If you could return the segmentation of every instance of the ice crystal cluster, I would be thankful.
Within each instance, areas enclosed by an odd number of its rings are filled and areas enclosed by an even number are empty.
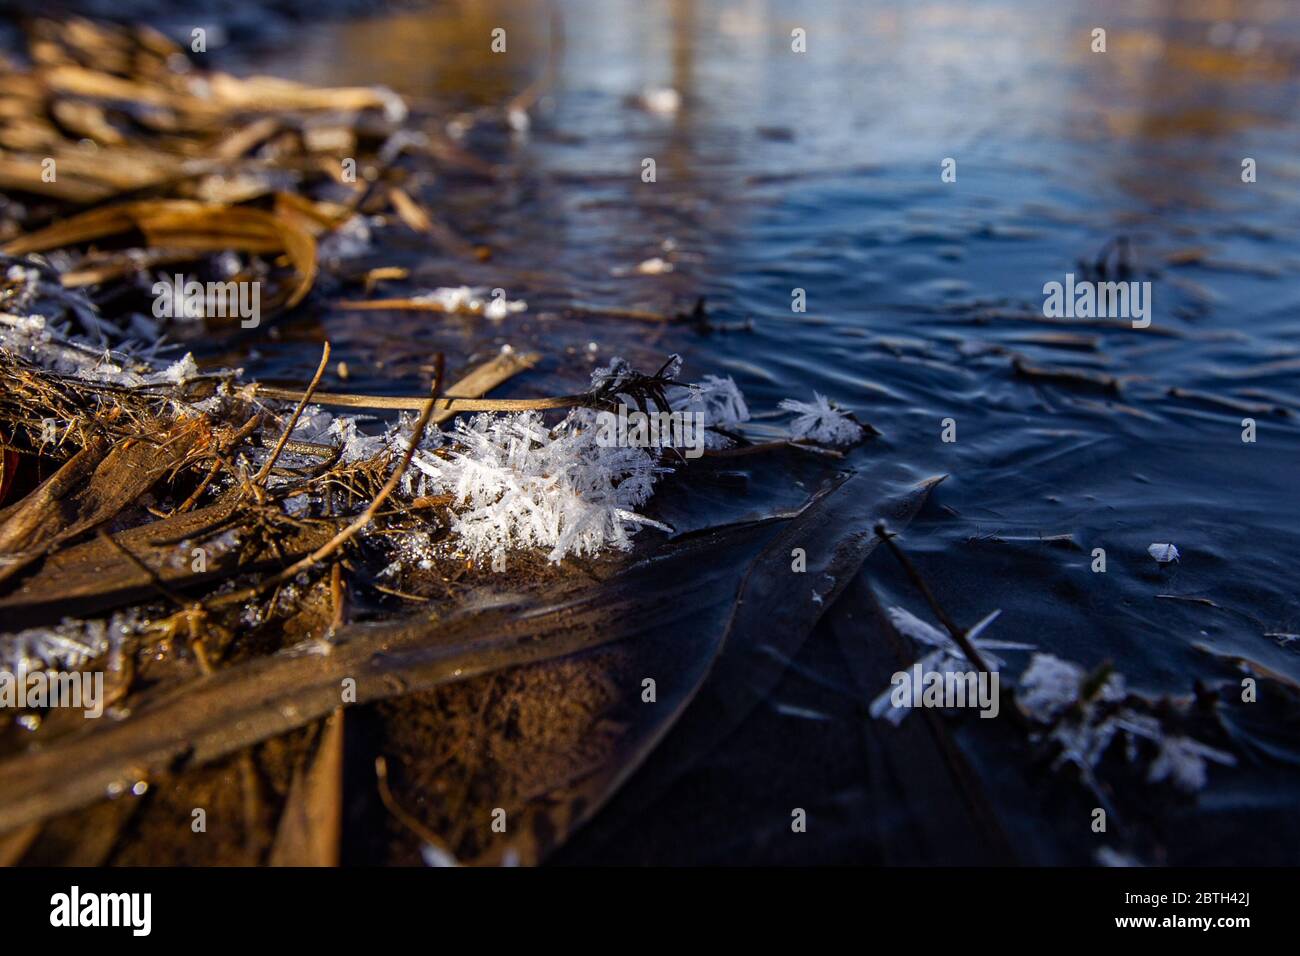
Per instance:
[[[1126,759],[1132,764],[1139,759],[1139,742],[1146,741],[1157,753],[1147,767],[1147,781],[1153,783],[1165,781],[1188,793],[1204,788],[1207,777],[1207,761],[1227,766],[1235,765],[1236,757],[1187,737],[1167,733],[1158,718],[1121,705],[1127,693],[1122,675],[1112,673],[1088,701],[1081,700],[1086,674],[1079,665],[1045,654],[1034,654],[1020,681],[1016,699],[1028,717],[1049,728],[1044,733],[1062,749],[1054,765],[1073,764],[1086,774],[1090,774],[1117,738],[1124,741]]]
[[[66,671],[75,670],[100,657],[131,633],[137,624],[134,613],[116,614],[108,621],[96,620],[85,621],[68,619],[53,627],[38,627],[0,636],[0,670],[11,673],[30,672],[45,668]]]
[[[1185,736],[1169,733],[1157,717],[1125,704],[1128,694],[1123,676],[1112,672],[1084,698],[1088,675],[1080,665],[1045,653],[1034,653],[1016,685],[1016,701],[1021,711],[1038,729],[1035,736],[1052,742],[1060,749],[1053,766],[1074,765],[1089,779],[1113,743],[1122,741],[1127,762],[1138,763],[1145,743],[1148,753],[1154,753],[1146,767],[1146,780],[1151,783],[1166,782],[1183,791],[1192,793],[1205,787],[1209,762],[1231,767],[1237,762],[1234,756]],[[924,671],[944,674],[969,672],[971,665],[949,635],[897,605],[886,610],[894,629],[930,650],[918,661]],[[1032,645],[986,639],[981,635],[999,614],[996,610],[968,631],[967,637],[994,672],[1004,663],[992,650],[1032,650]],[[910,709],[892,706],[891,687],[872,700],[869,711],[873,718],[883,718],[898,725]]]
[[[750,420],[750,414],[744,396],[732,378],[707,375],[697,383],[669,388],[668,396],[673,411],[689,415],[696,414],[702,415],[705,428],[705,448],[720,448],[732,443],[715,429],[728,429]]]
[[[141,313],[132,313],[112,322],[103,318],[94,304],[79,290],[63,288],[58,276],[47,266],[39,268],[14,262],[4,273],[5,288],[0,296],[0,343],[41,367],[65,374],[79,374],[86,378],[131,387],[146,383],[142,379],[116,376],[156,370],[164,355],[178,348],[165,340],[165,322]],[[58,260],[58,254],[52,254],[51,261]]]
[[[779,405],[782,410],[795,413],[791,426],[791,433],[795,439],[812,441],[828,445],[845,446],[853,444],[861,439],[864,430],[843,411],[831,405],[823,395],[814,392],[813,402],[807,402],[791,399],[782,400]]]
[[[548,428],[536,411],[503,416],[479,415],[457,422],[452,450],[433,464],[437,484],[454,498],[452,530],[464,552],[480,558],[490,558],[494,569],[503,569],[510,548],[544,547],[553,563],[569,555],[590,555],[608,547],[627,550],[633,532],[644,524],[670,530],[634,511],[650,497],[656,477],[663,471],[654,455],[641,448],[605,447],[597,444],[593,417],[585,410],[575,410],[554,428]]]
[[[671,530],[636,511],[650,498],[656,479],[668,470],[651,450],[598,444],[597,416],[592,410],[578,407],[553,427],[537,412],[462,416],[448,434],[428,428],[399,487],[407,495],[447,495],[452,497],[450,527],[457,550],[504,570],[510,550],[541,548],[555,564],[570,556],[595,554],[607,548],[626,550],[637,530],[646,525]],[[410,415],[378,434],[364,433],[362,416],[336,416],[314,405],[305,410],[293,432],[296,439],[343,446],[341,461],[352,464],[386,454],[394,464],[409,443],[414,418]],[[673,387],[683,406],[698,407],[713,421],[729,424],[749,417],[742,396],[732,380],[710,377],[699,385]],[[593,387],[617,396],[619,386],[631,387],[638,374],[622,359],[592,373]],[[401,564],[423,564],[406,549],[393,553],[395,564],[385,570],[395,574]],[[663,370],[666,377],[677,371],[678,359]]]
[[[742,392],[731,377],[706,375],[700,382],[676,387],[671,391],[670,398],[673,410],[704,414],[709,427],[726,427],[749,421],[750,413]]]
[[[181,384],[200,373],[190,353],[179,360],[167,364],[156,341],[149,349],[135,348],[132,340],[123,340],[119,347],[90,348],[70,337],[67,322],[33,313],[33,315],[0,315],[0,345],[42,369],[88,381],[129,388],[151,385]]]
[[[569,556],[593,555],[605,549],[627,550],[635,533],[645,525],[671,532],[670,528],[639,513],[661,475],[669,470],[652,450],[599,444],[596,412],[580,407],[551,427],[538,412],[459,418],[453,431],[432,441],[443,446],[440,454],[418,453],[413,460],[411,493],[427,495],[444,494],[452,498],[450,529],[460,550],[503,570],[511,549],[542,548],[554,564]],[[723,427],[745,421],[750,415],[743,396],[731,378],[708,376],[698,384],[670,386],[667,391],[673,410],[704,414],[707,425]],[[620,388],[634,389],[638,374],[625,360],[617,358],[592,373],[592,389],[633,402]],[[382,439],[358,439],[336,421],[328,427],[359,444],[359,455],[385,447],[405,447],[393,430]],[[660,372],[660,379],[671,382],[681,368],[676,355]],[[315,418],[311,427],[319,432],[322,420]]]
[[[1049,654],[1034,654],[1020,680],[1017,698],[1022,710],[1033,719],[1046,724],[1077,702],[1082,691],[1085,674],[1082,668],[1072,662],[1063,660]],[[1111,673],[1096,695],[1096,699],[1105,702],[1121,701],[1126,693],[1122,675]]]
[[[891,623],[898,632],[931,649],[918,660],[923,671],[944,674],[970,672],[971,666],[958,644],[947,634],[901,607],[895,606],[888,609],[887,614]],[[992,670],[997,671],[1004,662],[992,651],[999,650],[1030,650],[1033,646],[1021,643],[986,639],[981,634],[1000,616],[1000,610],[994,610],[967,632],[967,638]],[[907,715],[911,708],[894,706],[891,697],[892,687],[875,697],[868,710],[873,718],[884,718],[897,726]]]

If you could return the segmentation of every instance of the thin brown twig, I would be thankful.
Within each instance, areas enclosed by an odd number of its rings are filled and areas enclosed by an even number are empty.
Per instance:
[[[931,609],[947,630],[966,658],[983,672],[990,673],[990,669],[963,629],[959,628],[939,603],[918,571],[893,538],[897,537],[882,524],[877,524],[874,530],[891,551],[903,567],[909,578],[925,598]]]
[[[548,4],[548,40],[547,53],[543,71],[540,76],[507,103],[506,112],[518,111],[526,113],[537,104],[548,91],[554,86],[563,57],[566,41],[561,12],[557,0],[551,0]]]
[[[316,389],[327,367],[331,349],[328,339],[323,345],[322,355],[318,368],[288,422],[271,454],[253,479],[254,484],[264,485],[275,463],[282,451],[301,415]]]
[[[220,472],[223,463],[218,458],[214,458],[211,466],[208,472],[191,494],[171,513],[172,516],[186,511],[196,503]]]
[[[426,826],[403,809],[393,795],[389,787],[386,759],[382,755],[375,758],[375,769],[378,789],[381,801],[387,810],[401,823],[425,843],[443,852],[451,859],[455,859],[446,843]]]
[[[213,463],[209,471],[190,495],[171,512],[172,516],[186,511],[195,504],[219,473],[225,463],[219,451],[212,455]],[[263,416],[261,411],[257,412],[226,441],[219,444],[218,449],[228,449],[236,446],[255,431],[260,425]]]

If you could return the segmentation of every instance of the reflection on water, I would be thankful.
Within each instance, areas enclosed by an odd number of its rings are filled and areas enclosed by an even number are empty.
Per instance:
[[[1300,679],[1299,645],[1277,636],[1300,632],[1294,565],[1300,498],[1294,492],[1300,406],[1300,239],[1297,229],[1300,10],[1284,2],[983,2],[571,0],[562,3],[562,65],[527,134],[515,136],[499,160],[511,175],[442,192],[439,213],[466,235],[500,249],[492,263],[474,266],[407,249],[423,280],[507,285],[535,308],[500,327],[376,327],[338,314],[320,319],[371,387],[417,387],[420,363],[438,347],[457,355],[538,343],[551,357],[543,373],[573,385],[592,362],[621,351],[650,365],[666,350],[682,351],[691,373],[732,373],[759,410],[815,389],[855,408],[885,434],[856,455],[890,457],[953,476],[908,539],[961,620],[976,620],[993,605],[1004,608],[1002,627],[1062,656],[1093,663],[1109,657],[1144,689],[1185,692],[1191,678],[1231,678],[1235,672],[1193,647],[1249,657]],[[382,82],[444,110],[498,103],[543,74],[554,37],[542,2],[445,3],[432,12],[307,28],[286,48],[242,64],[322,82]],[[1078,271],[1115,235],[1130,237],[1137,277],[1154,284],[1153,328],[1042,320],[1042,285]],[[700,295],[721,322],[754,319],[753,332],[700,336],[538,316],[571,300],[663,309]],[[1118,395],[1018,377],[1013,361],[1101,372],[1123,382]],[[663,86],[681,93],[678,111],[659,114],[628,105],[639,91]],[[802,490],[777,488],[770,475],[741,506],[756,514]],[[309,373],[316,349],[290,343],[263,357]],[[1147,544],[1168,541],[1178,544],[1183,562],[1162,572],[1146,556]],[[989,542],[1073,533],[1078,551]],[[675,262],[666,276],[616,274],[654,255]],[[1154,598],[1159,592],[1209,597],[1220,609]],[[509,54],[489,52],[492,27],[508,28]],[[1089,572],[1092,547],[1111,555],[1106,576]],[[1259,442],[1241,442],[1242,417],[1258,419]],[[958,442],[940,442],[940,420],[957,419]],[[792,289],[807,290],[808,314],[790,312]],[[658,182],[640,182],[643,158],[657,158]],[[790,51],[793,28],[807,30],[808,53]],[[940,182],[940,161],[957,160],[957,182]],[[1107,28],[1107,53],[1089,49],[1096,26]],[[1258,182],[1242,183],[1242,160],[1257,161]]]

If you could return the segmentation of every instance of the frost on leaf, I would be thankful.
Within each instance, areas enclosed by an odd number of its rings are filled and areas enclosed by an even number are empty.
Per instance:
[[[791,432],[794,438],[800,440],[809,440],[828,445],[845,446],[859,441],[863,435],[863,428],[840,409],[831,405],[825,397],[815,392],[813,402],[804,402],[793,399],[784,399],[779,403],[779,407],[796,415],[791,424]]]

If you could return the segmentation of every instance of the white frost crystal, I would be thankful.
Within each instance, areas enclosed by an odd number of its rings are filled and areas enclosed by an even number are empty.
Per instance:
[[[1232,755],[1215,749],[1187,737],[1176,736],[1164,738],[1161,742],[1159,753],[1148,769],[1148,781],[1155,782],[1167,779],[1176,787],[1186,792],[1194,792],[1203,788],[1206,782],[1206,759],[1228,766],[1235,766],[1236,760]]]
[[[1178,548],[1174,545],[1169,543],[1152,543],[1147,550],[1151,557],[1161,564],[1179,561],[1180,556]]]
[[[1020,689],[1017,698],[1023,710],[1034,719],[1047,722],[1078,700],[1085,674],[1080,666],[1048,654],[1034,654],[1019,683]],[[1124,683],[1121,675],[1111,674],[1099,693],[1102,700],[1118,700],[1124,697]]]
[[[386,435],[370,436],[359,431],[356,417],[343,416],[334,419],[329,428],[329,438],[342,443],[341,461],[347,464],[369,459],[383,452],[389,443]]]
[[[199,370],[193,358],[192,354],[187,352],[182,359],[178,360],[162,371],[146,379],[150,384],[159,383],[181,384],[199,375]]]
[[[369,222],[364,215],[353,215],[341,225],[325,234],[318,242],[318,257],[322,262],[335,263],[359,257],[367,253],[371,249],[372,235]]]
[[[796,413],[796,417],[791,424],[791,431],[794,439],[809,440],[828,445],[845,446],[861,440],[863,428],[848,417],[846,413],[831,405],[823,395],[814,392],[814,401],[804,402],[793,399],[782,400],[778,406],[783,410]]]
[[[688,413],[702,413],[705,417],[705,424],[709,427],[727,427],[749,421],[750,413],[742,392],[730,376],[724,378],[707,374],[699,383],[681,386],[672,390],[669,398],[673,410]]]
[[[943,674],[966,672],[972,668],[958,644],[946,633],[917,617],[905,608],[895,606],[888,609],[887,614],[895,629],[901,634],[934,649],[916,662],[925,673],[933,672]],[[992,650],[1032,650],[1032,645],[1020,643],[985,639],[980,635],[1001,613],[995,609],[967,632],[966,637],[992,670],[998,671],[1004,662]],[[893,690],[892,686],[874,698],[868,711],[874,719],[883,717],[896,725],[910,713],[910,708],[894,706],[891,697]]]
[[[1044,654],[1035,654],[1019,683],[1017,701],[1028,717],[1042,724],[1054,724],[1048,736],[1062,748],[1053,766],[1072,763],[1088,774],[1097,766],[1115,738],[1122,735],[1129,763],[1137,759],[1140,739],[1156,747],[1158,752],[1148,768],[1147,780],[1153,783],[1166,780],[1185,792],[1193,792],[1205,786],[1207,760],[1230,766],[1236,763],[1235,757],[1187,737],[1167,735],[1158,718],[1123,706],[1109,713],[1098,706],[1102,703],[1119,704],[1127,696],[1122,675],[1112,673],[1092,700],[1082,703],[1078,715],[1065,715],[1066,710],[1080,704],[1080,695],[1086,673],[1079,665]]]
[[[0,670],[11,673],[35,671],[44,668],[67,671],[78,669],[106,653],[113,643],[120,641],[137,626],[134,613],[114,614],[109,621],[66,619],[58,626],[33,628],[0,636]]]
[[[606,547],[629,549],[631,535],[642,524],[672,530],[632,511],[648,499],[660,469],[653,455],[641,448],[599,446],[590,414],[574,411],[554,429],[548,429],[536,411],[504,416],[479,415],[458,423],[453,436],[458,448],[432,464],[437,483],[455,499],[452,529],[464,550],[477,557],[491,557],[494,569],[504,569],[507,550],[522,547],[547,547],[549,560],[557,563],[568,555],[593,554]]]

